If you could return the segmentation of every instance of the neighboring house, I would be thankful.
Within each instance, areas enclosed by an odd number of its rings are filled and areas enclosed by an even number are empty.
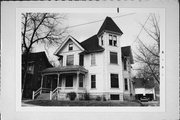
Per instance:
[[[66,99],[67,93],[72,92],[77,92],[77,99],[83,99],[85,93],[89,93],[91,98],[103,97],[107,100],[120,100],[122,101],[126,99],[132,99],[134,94],[132,81],[131,74],[131,64],[133,64],[133,59],[130,46],[121,47],[121,36],[123,33],[110,17],[106,17],[106,18],[100,29],[97,34],[80,43],[76,39],[69,35],[62,44],[56,51],[54,54],[59,57],[60,66],[53,68],[48,68],[42,71],[43,81],[41,87],[39,91],[43,90],[48,87],[51,90],[50,99],[56,98],[61,100]],[[33,99],[34,99],[36,94],[38,94],[37,90],[34,94]],[[52,76],[53,79],[47,79],[48,76]]]
[[[53,67],[49,62],[47,57],[45,53],[46,52],[38,52],[36,53],[30,53],[28,56],[28,63],[26,75],[25,85],[23,93],[23,98],[32,98],[32,91],[37,90],[41,85],[41,72],[43,69]],[[25,55],[22,55],[22,74],[26,73],[25,72],[24,68],[25,60]],[[22,85],[24,84],[23,77],[22,78]]]
[[[138,78],[134,78],[135,95],[136,99],[140,100],[140,97],[141,99],[144,95],[145,96],[151,100],[156,100],[155,87],[154,79],[150,79]]]

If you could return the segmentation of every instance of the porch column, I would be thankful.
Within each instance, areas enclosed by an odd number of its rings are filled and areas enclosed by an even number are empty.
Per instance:
[[[43,80],[44,76],[42,73],[41,78],[41,88],[40,95],[42,92],[43,84]]]
[[[81,73],[77,72],[77,78],[76,89],[78,92],[79,84],[79,74]]]
[[[42,73],[41,78],[41,89],[43,86],[43,81],[44,75]]]
[[[58,75],[57,82],[57,87],[59,87],[59,80],[60,74],[60,73],[56,75]]]

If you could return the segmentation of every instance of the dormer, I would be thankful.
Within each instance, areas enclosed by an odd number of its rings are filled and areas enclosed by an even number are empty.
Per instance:
[[[107,17],[106,18],[98,32],[97,35],[99,39],[99,45],[103,47],[105,44],[110,46],[114,46],[117,47],[118,45],[118,39],[123,33],[120,29],[112,19],[113,18]]]

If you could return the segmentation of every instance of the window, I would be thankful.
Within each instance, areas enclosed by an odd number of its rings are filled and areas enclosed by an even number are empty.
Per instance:
[[[124,80],[125,86],[125,90],[128,90],[128,82],[126,78]]]
[[[67,58],[66,65],[69,66],[74,64],[74,55],[68,55]]]
[[[112,39],[112,35],[109,35],[109,45],[113,46],[112,45],[112,41],[113,43]]]
[[[83,87],[83,76],[81,74],[79,77],[79,87]]]
[[[101,36],[101,45],[103,45],[103,36]]]
[[[127,68],[126,57],[124,60],[124,70],[127,70]]]
[[[95,65],[96,63],[95,58],[95,54],[91,54],[91,65]]]
[[[91,88],[96,88],[96,75],[91,75]]]
[[[117,46],[117,36],[113,36],[113,40],[114,44],[112,45]]]
[[[69,51],[73,50],[73,43],[70,43],[69,46]]]
[[[119,100],[119,95],[117,94],[111,94],[110,97],[111,100]]]
[[[73,76],[72,75],[70,76],[66,76],[66,80],[65,87],[73,87]]]
[[[79,55],[79,64],[80,66],[84,66],[84,56],[83,55]]]
[[[27,73],[32,74],[34,74],[34,67],[33,63],[29,63],[28,62]]]
[[[119,85],[118,74],[111,74],[110,78],[111,76],[111,88],[119,88]]]
[[[112,46],[117,46],[117,37],[118,36],[114,35],[109,34],[109,45]]]
[[[110,52],[110,63],[114,64],[118,64],[118,60],[117,53],[115,52]]]

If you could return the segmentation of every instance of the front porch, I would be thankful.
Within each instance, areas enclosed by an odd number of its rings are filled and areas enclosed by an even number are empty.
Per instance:
[[[59,100],[68,100],[67,93],[74,92],[76,93],[76,99],[78,99],[81,97],[82,93],[85,93],[86,89],[86,84],[87,70],[81,66],[65,66],[63,67],[49,68],[42,71],[41,87],[36,91],[33,91],[33,94],[32,99],[38,98],[36,97],[44,93],[49,93],[49,98],[50,100],[54,99]]]

